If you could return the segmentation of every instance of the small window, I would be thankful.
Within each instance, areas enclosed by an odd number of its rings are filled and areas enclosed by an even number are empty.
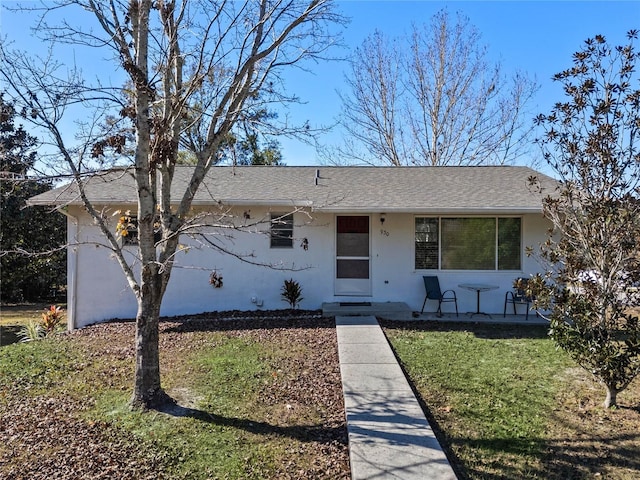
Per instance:
[[[136,216],[131,216],[126,226],[126,229],[122,231],[122,242],[123,246],[135,245],[139,245],[138,234],[138,221]],[[154,241],[157,245],[162,239],[162,232],[157,222],[154,228]]]
[[[279,213],[272,213],[271,216],[270,244],[271,248],[293,248],[293,214]]]

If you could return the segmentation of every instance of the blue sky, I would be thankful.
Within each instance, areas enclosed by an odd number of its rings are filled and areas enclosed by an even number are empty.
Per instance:
[[[492,58],[501,62],[504,73],[521,70],[536,78],[541,87],[531,108],[536,113],[547,113],[554,103],[563,99],[561,87],[550,80],[552,75],[571,66],[572,54],[580,49],[586,39],[600,33],[615,43],[625,43],[627,30],[640,28],[640,1],[456,1],[450,2],[424,1],[368,1],[352,0],[339,2],[342,11],[353,20],[344,35],[348,45],[359,46],[367,35],[378,29],[389,35],[401,34],[411,28],[411,23],[428,24],[435,13],[445,7],[451,12],[458,11],[469,17],[471,23],[479,30]],[[329,124],[340,112],[340,103],[335,89],[344,89],[343,80],[347,66],[342,64],[319,65],[312,74],[305,75],[306,81],[298,81],[297,93],[309,103],[297,109],[300,115],[307,114],[312,123],[314,119]],[[316,158],[314,150],[294,142],[282,141],[286,164],[292,165],[315,164]],[[340,132],[336,131],[325,139],[329,143],[339,140]]]
[[[560,87],[550,80],[552,75],[570,66],[572,54],[581,48],[584,40],[600,33],[614,43],[624,43],[627,30],[640,28],[640,1],[460,1],[446,2],[422,0],[402,1],[338,0],[339,9],[352,20],[343,35],[348,46],[357,47],[365,38],[377,28],[389,36],[402,34],[410,29],[411,23],[428,24],[432,16],[444,6],[451,12],[458,11],[469,17],[471,23],[479,30],[492,58],[502,63],[504,73],[521,70],[536,78],[541,88],[531,109],[537,113],[547,113],[555,102],[563,99]],[[340,103],[336,90],[344,90],[343,79],[347,64],[333,62],[309,66],[313,72],[292,71],[287,77],[287,89],[307,103],[290,108],[290,114],[299,121],[309,120],[312,125],[328,125],[334,123],[340,112]],[[23,47],[42,48],[40,44],[29,41],[29,31],[33,18],[18,16],[3,10],[0,14],[0,32]],[[281,143],[286,165],[312,165],[318,162],[315,150],[298,142],[282,139]],[[337,130],[323,138],[325,142],[330,144],[340,141],[341,131]],[[0,5],[8,5],[16,2],[0,0]]]

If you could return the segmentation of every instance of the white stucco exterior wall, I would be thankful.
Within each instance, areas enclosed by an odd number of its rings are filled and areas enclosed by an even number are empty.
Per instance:
[[[541,214],[522,215],[523,242],[523,271],[431,271],[415,270],[414,262],[414,213],[386,213],[384,225],[380,221],[380,213],[370,213],[371,297],[337,297],[334,292],[336,239],[335,226],[336,215],[332,213],[314,213],[311,220],[302,211],[294,215],[294,248],[270,248],[269,236],[263,233],[223,232],[232,236],[223,241],[221,236],[216,237],[228,249],[238,255],[252,255],[248,260],[272,267],[252,265],[185,237],[180,242],[190,247],[178,254],[170,283],[164,298],[161,313],[168,316],[213,311],[289,308],[279,294],[285,279],[292,278],[301,284],[304,299],[299,307],[306,309],[319,309],[323,302],[346,301],[406,302],[414,311],[421,308],[424,295],[422,275],[438,274],[442,289],[456,289],[460,312],[474,311],[476,307],[476,293],[458,288],[458,283],[479,282],[498,285],[499,289],[483,293],[481,297],[481,310],[492,313],[503,313],[505,291],[511,290],[514,279],[540,270],[540,265],[524,253],[524,246],[537,247],[545,238],[548,225]],[[69,316],[74,318],[76,328],[112,318],[135,318],[137,306],[135,299],[116,260],[104,243],[101,233],[86,214],[77,209],[69,209],[69,228]],[[251,207],[251,221],[268,217],[269,209],[265,207]],[[209,276],[214,269],[223,277],[223,288],[215,289],[209,283]],[[129,260],[135,265],[135,247],[130,247]],[[308,250],[303,250],[302,238],[308,238]],[[431,302],[424,310],[433,311],[437,306]],[[269,227],[266,223],[257,228],[266,232]],[[74,219],[79,219],[77,228]]]

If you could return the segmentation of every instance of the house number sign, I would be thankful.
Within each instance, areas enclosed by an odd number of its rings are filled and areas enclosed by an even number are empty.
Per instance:
[[[381,229],[380,232],[381,235],[384,236],[388,237],[390,235],[388,231],[384,229]]]

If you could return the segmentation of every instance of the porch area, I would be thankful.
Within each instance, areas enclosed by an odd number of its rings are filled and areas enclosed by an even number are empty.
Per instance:
[[[377,316],[387,318],[402,318],[406,317],[410,318],[412,313],[408,305],[403,302],[364,302],[334,302],[322,304],[322,314],[327,317],[350,316]]]
[[[461,312],[457,318],[455,313],[445,312],[440,317],[434,312],[413,312],[406,303],[400,302],[328,302],[322,304],[322,316],[374,316],[390,320],[420,321],[427,320],[431,321],[450,322],[488,323],[505,324],[548,325],[548,321],[537,315],[533,311],[529,312],[528,319],[524,313],[514,315],[509,313],[505,316],[501,313],[480,314]]]

